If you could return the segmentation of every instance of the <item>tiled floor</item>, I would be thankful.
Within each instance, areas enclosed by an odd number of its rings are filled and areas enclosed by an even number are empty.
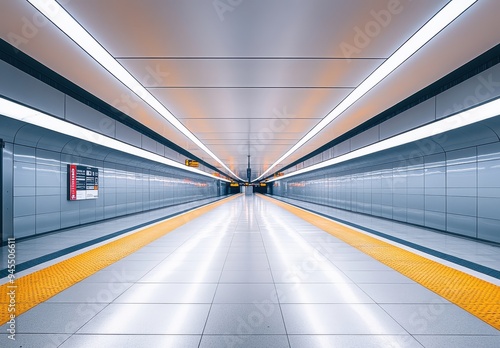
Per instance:
[[[260,197],[242,196],[186,224],[126,258],[93,275],[19,317],[16,342],[8,341],[5,333],[0,338],[0,347],[58,347],[67,348],[90,347],[247,347],[265,348],[372,347],[500,347],[500,332],[418,284]]]

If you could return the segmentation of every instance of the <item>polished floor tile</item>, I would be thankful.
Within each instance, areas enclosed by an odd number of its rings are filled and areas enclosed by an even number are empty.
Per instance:
[[[17,318],[16,330],[19,337],[26,333],[55,334],[71,334],[75,332],[104,309],[106,305],[101,303],[42,303],[23,314]],[[7,325],[0,326],[2,333],[6,332]]]
[[[286,327],[288,334],[383,334],[392,334],[399,335],[408,333],[404,329],[381,308],[375,304],[361,304],[351,303],[349,304],[282,304],[281,306]]]
[[[408,284],[359,284],[359,287],[377,303],[450,303],[430,290],[416,283]]]
[[[44,334],[39,334],[24,333],[15,335],[15,340],[7,339],[6,336],[0,337],[0,343],[2,348],[35,348],[39,347],[48,348],[54,348],[58,347],[70,337],[70,333]]]
[[[286,335],[204,335],[201,341],[200,348],[271,348],[290,348]]]
[[[425,348],[468,348],[472,347],[477,348],[493,348],[500,347],[500,336],[498,335],[493,336],[473,335],[467,335],[459,334],[457,335],[414,335],[415,339],[419,341]]]
[[[250,304],[257,302],[261,302],[268,301],[278,303],[277,296],[274,284],[266,284],[244,283],[242,284],[219,284],[214,298],[212,303],[237,303],[241,304],[245,303]]]
[[[278,303],[266,302],[262,302],[250,304],[213,304],[205,327],[204,334],[240,335],[242,336],[260,334],[285,334],[285,328]]]
[[[282,270],[273,270],[273,276],[277,284],[278,283],[290,283],[294,284],[299,283],[352,283],[352,281],[342,272],[338,269],[334,268],[329,270],[311,270],[307,269],[297,268],[298,269]]]
[[[246,254],[250,253],[257,254],[266,254],[269,252],[268,251],[265,247],[261,246],[257,247],[243,246],[233,246],[235,247],[230,247],[228,251],[229,254]]]
[[[216,283],[219,281],[221,274],[221,270],[209,270],[198,273],[191,272],[184,270],[179,270],[174,269],[170,270],[154,270],[146,274],[137,281],[142,282],[153,282],[176,283]]]
[[[476,317],[453,304],[449,304],[438,302],[433,303],[413,304],[381,304],[382,308],[411,334],[471,335],[500,335],[500,331],[492,327]]]
[[[78,334],[72,336],[59,347],[62,348],[78,348],[101,347],[121,347],[140,348],[163,347],[188,348],[197,348],[201,339],[201,335],[125,335],[84,335]]]
[[[375,303],[372,299],[355,284],[342,283],[322,284],[315,284],[300,283],[296,284],[277,284],[277,290],[280,295],[280,303],[294,303],[298,304],[319,303]]]
[[[153,271],[163,272],[169,272],[175,270],[180,270],[192,273],[202,271],[216,271],[221,269],[224,265],[224,261],[219,261],[207,262],[203,260],[189,261],[184,260],[181,258],[172,258],[164,261],[154,267]]]
[[[224,283],[273,283],[272,275],[270,270],[255,270],[251,272],[244,272],[238,271],[224,270],[221,275],[219,283]]]
[[[338,347],[361,348],[422,348],[423,346],[415,339],[409,335],[344,335],[289,335],[290,344],[291,348],[329,348]]]
[[[185,304],[205,303],[210,304],[213,300],[217,284],[193,283],[184,284],[158,283],[140,283],[134,285],[128,289],[115,300],[114,303],[156,303],[160,304],[173,303],[187,303]]]
[[[110,304],[79,330],[78,334],[133,334],[137,335],[150,334],[201,334],[210,308],[209,304],[141,304]]]

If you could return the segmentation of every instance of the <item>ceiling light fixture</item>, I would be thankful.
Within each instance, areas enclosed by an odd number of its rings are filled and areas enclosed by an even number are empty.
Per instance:
[[[274,163],[260,176],[254,181],[257,181],[264,177],[273,168],[297,150],[317,134],[331,122],[351,106],[398,67],[459,16],[478,0],[452,0],[445,6],[400,47],[383,63],[357,87],[310,131]]]
[[[208,173],[195,168],[189,167],[160,155],[145,150],[90,130],[34,109],[0,97],[0,114],[13,119],[24,122],[50,130],[76,138],[91,142],[106,147],[169,166],[177,168],[206,176],[217,180],[230,181],[223,178],[215,177]]]
[[[97,41],[55,0],[26,0],[31,4],[94,59],[110,73],[162,116],[189,139],[216,161],[232,175],[242,181],[245,181],[234,173],[209,149],[174,116],[170,112],[165,106],[161,103],[139,82]]]
[[[268,182],[279,180],[290,177],[337,164],[371,154],[416,141],[433,136],[462,127],[500,115],[500,98],[494,100],[448,117],[431,123],[421,127],[378,142],[331,159],[293,172],[270,180]]]

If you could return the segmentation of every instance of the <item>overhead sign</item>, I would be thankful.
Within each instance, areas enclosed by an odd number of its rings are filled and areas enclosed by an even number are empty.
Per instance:
[[[230,187],[239,187],[239,184],[236,182],[231,182],[230,185]]]
[[[68,164],[68,200],[73,201],[77,200],[96,199],[98,198],[98,189],[99,185],[98,168],[77,165],[75,164]]]
[[[264,182],[261,182],[260,185],[261,187],[265,187],[268,185]]]
[[[186,159],[185,161],[185,165],[191,167],[199,167],[199,163],[198,161]]]

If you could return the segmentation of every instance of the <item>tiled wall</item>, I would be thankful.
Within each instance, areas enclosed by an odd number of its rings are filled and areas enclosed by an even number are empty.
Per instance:
[[[401,153],[401,158],[412,158],[380,164],[379,158],[374,157],[371,163],[366,161],[362,166],[354,169],[352,163],[292,177],[275,182],[273,188],[273,194],[290,198],[307,201],[424,226],[484,240],[500,242],[500,142],[495,142],[487,145],[475,146],[415,158],[407,153]]]
[[[217,196],[219,192],[216,180],[170,168],[160,169],[148,169],[126,164],[81,157],[78,164],[98,167],[100,179],[99,198],[94,200],[67,201],[67,163],[65,154],[32,147],[14,144],[14,188],[13,213],[14,236],[18,238],[100,220],[199,199]]]

